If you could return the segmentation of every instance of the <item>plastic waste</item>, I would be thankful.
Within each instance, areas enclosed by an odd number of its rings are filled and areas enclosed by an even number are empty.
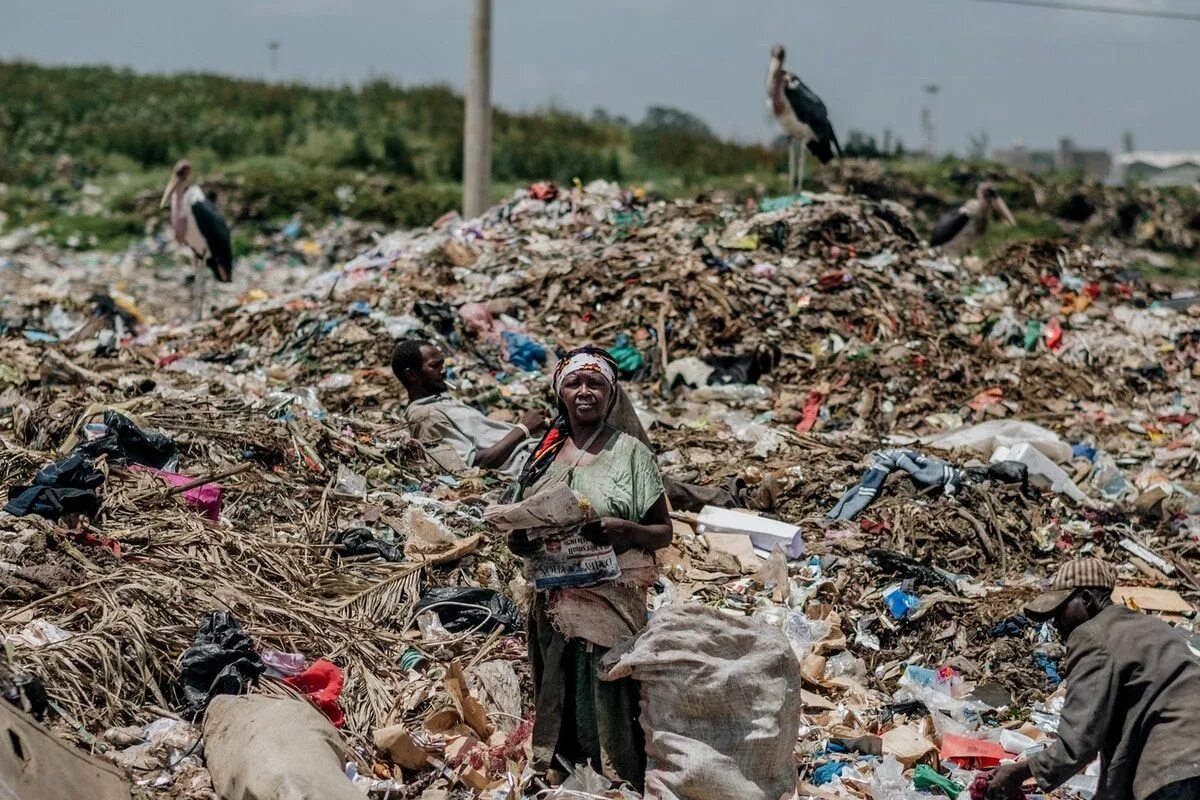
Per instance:
[[[827,659],[825,667],[825,676],[829,678],[844,677],[848,676],[855,677],[865,676],[866,670],[864,662],[848,651],[843,651]]]
[[[703,386],[691,391],[691,399],[698,401],[743,402],[759,401],[770,399],[773,395],[772,391],[767,387],[755,384],[718,384]]]
[[[925,791],[939,791],[950,798],[957,798],[963,790],[962,786],[939,773],[927,764],[918,764],[915,769],[913,777],[913,784],[914,788]]]
[[[1024,463],[1029,471],[1030,482],[1036,486],[1064,494],[1077,503],[1086,504],[1090,500],[1062,469],[1031,443],[1022,443],[1009,447],[999,447],[992,455],[992,461],[1014,461]]]
[[[813,645],[822,640],[830,633],[831,627],[826,621],[811,619],[801,612],[789,612],[782,629],[798,659],[802,658],[809,653]]]
[[[1016,731],[1002,729],[999,741],[1002,748],[1010,754],[1019,755],[1036,746],[1037,742],[1031,738]]]
[[[528,371],[534,371],[545,365],[548,359],[548,354],[545,348],[533,340],[527,334],[511,331],[504,331],[501,335],[507,354],[508,361],[518,368]]]
[[[4,642],[32,648],[36,648],[70,639],[73,634],[43,619],[39,618],[28,623],[17,633],[9,634],[4,637]]]
[[[9,501],[3,508],[4,512],[17,516],[35,514],[51,520],[56,520],[67,514],[83,514],[93,517],[100,509],[100,500],[96,490],[104,481],[104,475],[94,468],[91,461],[79,454],[73,454],[43,468],[36,473],[31,486],[16,485],[9,487]]]
[[[353,527],[339,532],[335,537],[339,555],[348,556],[377,555],[387,561],[396,563],[405,561],[403,548],[379,536],[371,528],[361,527]]]
[[[622,376],[630,376],[637,372],[643,365],[645,361],[643,354],[634,344],[629,334],[623,332],[617,335],[614,345],[608,352],[613,357],[617,364],[618,370]]]
[[[140,428],[127,417],[115,411],[109,410],[104,413],[103,419],[106,432],[100,438],[82,443],[72,451],[90,458],[107,455],[109,462],[123,465],[140,464],[162,470],[174,471],[178,463],[178,452],[174,440],[161,433],[146,431]]]
[[[815,768],[812,774],[811,781],[812,785],[819,786],[829,783],[850,765],[846,762],[836,761],[831,761],[820,765]]]
[[[337,497],[345,499],[356,499],[360,500],[366,498],[367,487],[366,478],[343,465],[339,465],[334,493]]]
[[[265,674],[269,677],[286,677],[299,674],[307,668],[307,660],[301,653],[288,653],[272,650],[261,653],[261,658],[267,669]]]
[[[990,461],[995,462],[1003,460],[992,456],[997,449],[1027,443],[1034,447],[1054,462],[1059,464],[1069,462],[1072,458],[1072,447],[1052,431],[1031,422],[1019,420],[990,420],[985,422],[923,437],[919,440],[926,444],[946,449],[966,448],[980,453]]]
[[[872,800],[925,800],[926,796],[913,789],[905,778],[903,765],[891,754],[884,756],[882,761],[875,769],[867,786],[867,791]]]
[[[507,632],[521,630],[522,624],[520,612],[515,603],[506,596],[490,589],[461,587],[447,587],[430,590],[422,596],[416,607],[417,613],[427,610],[434,611],[445,630],[451,633],[459,633],[468,631],[489,632],[500,626]]]
[[[335,727],[340,728],[344,725],[344,714],[338,702],[345,681],[343,671],[333,663],[320,658],[307,669],[299,674],[284,679],[284,683],[294,688],[303,694],[326,716]]]
[[[1107,452],[1100,450],[1095,453],[1093,470],[1090,479],[1090,483],[1105,499],[1116,502],[1136,494],[1136,490],[1129,482],[1117,466],[1114,459]]]
[[[920,597],[904,592],[900,584],[894,584],[883,591],[883,599],[886,606],[893,617],[898,620],[907,618],[920,607]]]
[[[192,645],[182,656],[180,680],[184,696],[183,709],[185,714],[194,718],[202,714],[213,697],[223,694],[239,694],[266,670],[250,638],[229,612],[215,611],[205,615],[200,624]]]

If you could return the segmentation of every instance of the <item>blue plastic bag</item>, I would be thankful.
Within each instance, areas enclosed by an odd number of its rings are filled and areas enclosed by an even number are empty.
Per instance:
[[[520,369],[528,371],[536,370],[547,362],[548,356],[546,349],[525,334],[511,331],[506,331],[501,334],[507,351],[509,362]]]
[[[908,617],[919,608],[921,602],[919,597],[903,591],[898,584],[886,590],[883,595],[884,602],[894,619],[900,620]]]

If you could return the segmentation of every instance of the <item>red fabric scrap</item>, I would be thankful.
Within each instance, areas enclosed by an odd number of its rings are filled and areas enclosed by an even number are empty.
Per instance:
[[[802,419],[795,425],[795,430],[799,432],[807,432],[811,431],[818,419],[824,395],[816,391],[810,391],[806,399],[802,412]]]
[[[337,702],[344,685],[344,673],[338,666],[321,658],[300,674],[284,679],[284,683],[296,689],[306,696],[332,723],[335,727],[340,728],[344,726],[344,713]]]

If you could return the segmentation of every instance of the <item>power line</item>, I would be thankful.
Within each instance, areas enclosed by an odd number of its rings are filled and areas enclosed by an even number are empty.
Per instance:
[[[1057,2],[1053,0],[974,0],[978,2],[982,2],[1076,11],[1103,13],[1128,16],[1158,18],[1200,22],[1200,14],[1183,12],[1169,11],[1140,10],[1131,8],[1092,5],[1083,3],[1063,2]]]

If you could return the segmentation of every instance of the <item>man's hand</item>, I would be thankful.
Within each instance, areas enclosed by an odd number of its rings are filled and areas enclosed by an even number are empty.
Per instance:
[[[536,410],[531,410],[522,414],[519,420],[520,423],[529,429],[531,435],[537,436],[544,432],[548,425],[547,418],[543,412]]]
[[[622,537],[626,521],[618,518],[610,517],[603,517],[583,526],[580,533],[590,541],[598,545],[611,545]]]
[[[1018,762],[1001,764],[992,775],[987,787],[985,795],[986,800],[1024,800],[1025,796],[1021,786],[1033,776],[1026,760]]]
[[[522,530],[510,532],[507,538],[506,542],[510,550],[516,555],[523,558],[527,558],[535,554],[541,545],[539,542],[530,540],[526,532]]]

